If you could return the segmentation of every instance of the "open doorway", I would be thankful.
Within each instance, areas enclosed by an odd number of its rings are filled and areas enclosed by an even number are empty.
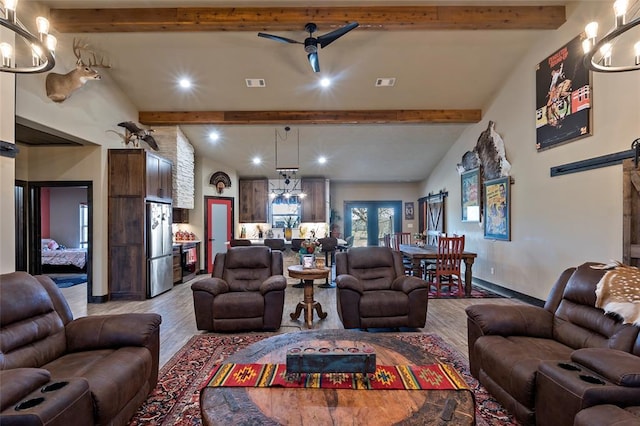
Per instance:
[[[49,182],[29,182],[28,212],[28,269],[31,274],[45,274],[51,276],[60,288],[84,284],[87,288],[87,301],[91,302],[92,296],[93,220],[92,181],[51,181]]]

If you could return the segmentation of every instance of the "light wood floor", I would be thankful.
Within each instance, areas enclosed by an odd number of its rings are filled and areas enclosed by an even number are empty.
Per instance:
[[[143,301],[115,301],[99,304],[86,304],[86,284],[78,285],[62,290],[75,317],[136,312],[154,312],[162,315],[160,357],[160,366],[164,365],[193,335],[203,333],[196,329],[192,295],[190,284],[193,280],[188,283],[178,284],[171,290],[154,298]],[[467,357],[466,316],[464,310],[467,306],[480,303],[509,304],[523,303],[521,301],[506,299],[449,299],[429,300],[426,326],[418,331],[438,334]],[[314,316],[314,329],[343,329],[336,310],[336,289],[325,289],[316,287],[322,281],[316,281],[315,300],[321,303],[323,310],[329,314],[325,320],[319,320]],[[289,316],[303,296],[303,290],[289,286],[286,291],[282,325],[278,333],[294,332],[307,330],[303,323],[304,315],[301,316],[299,321],[292,321]],[[200,275],[194,279],[203,279],[206,275]],[[296,280],[289,279],[289,283],[296,283]]]

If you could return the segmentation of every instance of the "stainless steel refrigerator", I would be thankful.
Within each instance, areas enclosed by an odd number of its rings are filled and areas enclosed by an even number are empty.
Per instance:
[[[146,214],[147,256],[147,297],[153,297],[166,291],[173,287],[172,233],[172,209],[170,204],[148,202]]]

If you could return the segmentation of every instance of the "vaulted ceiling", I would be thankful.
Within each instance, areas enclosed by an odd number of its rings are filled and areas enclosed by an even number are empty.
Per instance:
[[[51,22],[61,41],[60,49],[71,49],[72,38],[81,38],[111,63],[111,69],[101,70],[117,83],[140,111],[139,117],[131,117],[151,127],[178,123],[196,149],[197,156],[205,156],[236,169],[241,176],[275,176],[275,138],[289,125],[300,142],[300,175],[321,175],[341,181],[419,181],[426,177],[468,125],[484,119],[482,113],[520,58],[541,34],[558,28],[565,21],[565,7],[550,1],[477,2],[369,1],[366,8],[359,2],[325,1],[301,7],[299,1],[201,1],[49,0],[42,2],[51,7]],[[256,36],[259,31],[301,41],[308,37],[303,28],[308,21],[318,25],[317,37],[356,20],[360,26],[318,51],[321,72],[313,73],[302,45],[282,43]],[[182,90],[176,82],[185,75],[194,82],[190,90]],[[375,87],[379,78],[395,78],[393,87]],[[248,87],[244,79],[264,79],[265,86]],[[320,88],[319,79],[325,77],[333,79],[330,88]],[[215,129],[221,137],[212,142],[207,135]],[[250,162],[256,155],[264,159],[260,166]],[[315,161],[320,154],[328,158],[323,166]],[[60,64],[69,70],[74,64]]]

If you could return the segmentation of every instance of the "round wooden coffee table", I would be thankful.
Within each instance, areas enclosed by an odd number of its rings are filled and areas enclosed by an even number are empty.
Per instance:
[[[397,424],[442,425],[446,424],[465,425],[475,425],[475,407],[473,393],[469,390],[369,390],[335,389],[224,387],[204,387],[200,394],[200,408],[204,425],[250,424],[255,425],[313,425],[342,424],[371,426]],[[376,350],[376,365],[414,364],[423,365],[434,363],[438,360],[422,348],[405,342],[390,334],[372,333],[349,330],[312,330],[278,335],[258,342],[238,352],[224,361],[231,363],[285,363],[287,350],[292,347],[328,345],[335,347],[347,347],[355,342],[366,344]]]
[[[305,268],[301,265],[293,265],[288,267],[288,272],[290,277],[304,280],[304,297],[303,301],[298,303],[295,312],[290,314],[291,320],[297,320],[304,309],[305,315],[305,321],[308,329],[313,327],[313,310],[315,309],[320,319],[326,318],[327,313],[323,312],[321,304],[314,300],[314,290],[313,281],[316,279],[326,279],[330,272],[330,268]]]

